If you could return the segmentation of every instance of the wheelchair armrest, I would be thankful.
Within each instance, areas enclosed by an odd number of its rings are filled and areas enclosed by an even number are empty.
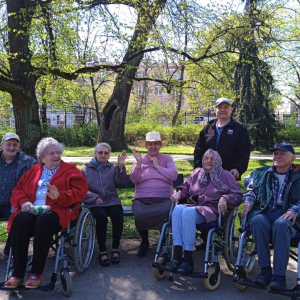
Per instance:
[[[82,202],[78,202],[76,203],[75,203],[69,206],[69,209],[74,209],[76,206],[77,205],[79,204],[79,207],[81,207]]]

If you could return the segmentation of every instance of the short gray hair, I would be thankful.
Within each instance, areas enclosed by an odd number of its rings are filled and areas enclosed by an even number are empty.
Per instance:
[[[42,138],[38,144],[36,150],[36,155],[39,162],[43,161],[42,160],[42,157],[44,157],[47,149],[50,146],[57,146],[62,154],[64,150],[64,145],[61,143],[60,143],[55,139],[51,137],[45,137],[47,138]]]
[[[108,148],[110,153],[111,151],[111,147],[108,143],[102,142],[100,144],[99,142],[96,146],[94,151],[97,151],[97,149],[103,146]]]

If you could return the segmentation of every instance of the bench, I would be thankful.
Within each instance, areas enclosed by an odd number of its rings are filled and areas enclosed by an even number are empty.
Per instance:
[[[133,216],[133,214],[132,205],[123,205],[123,215],[126,216]],[[130,175],[127,175],[126,183],[122,186],[118,186],[118,188],[125,188],[123,189],[133,188],[133,189],[135,188],[135,184],[131,182],[130,177]],[[174,188],[178,186],[183,183],[183,174],[178,174],[177,180],[173,181],[173,186]]]

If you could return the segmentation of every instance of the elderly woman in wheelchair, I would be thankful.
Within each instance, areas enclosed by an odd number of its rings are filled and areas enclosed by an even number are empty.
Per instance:
[[[196,225],[212,222],[218,220],[218,214],[226,215],[227,207],[227,203],[235,207],[239,205],[242,201],[242,193],[235,179],[231,173],[223,169],[221,158],[217,152],[210,149],[205,152],[203,159],[203,168],[196,168],[193,172],[178,189],[171,197],[172,201],[177,203],[181,199],[188,198],[190,203],[175,206],[172,215],[172,231],[174,247],[174,259],[164,267],[167,272],[176,272],[185,275],[192,273],[194,270],[194,265],[192,256],[192,252],[196,241]]]
[[[34,236],[33,247],[33,253],[31,274],[25,284],[25,288],[32,289],[39,287],[53,235],[58,232],[61,228],[66,228],[71,220],[77,219],[79,212],[79,205],[75,206],[71,214],[69,207],[73,204],[82,202],[88,190],[87,181],[75,164],[66,163],[61,160],[61,156],[63,152],[63,145],[53,138],[43,138],[39,143],[36,150],[37,157],[40,163],[35,165],[27,172],[22,176],[12,193],[11,202],[14,211],[9,220],[8,225],[8,230],[11,235],[11,240],[13,260],[13,269],[12,276],[4,283],[4,287],[13,289],[22,283],[24,278],[28,255],[28,249],[30,238]]]
[[[281,291],[286,290],[286,273],[289,257],[291,241],[299,230],[300,202],[300,167],[293,164],[295,157],[295,152],[292,146],[286,143],[279,143],[273,149],[273,165],[256,169],[251,175],[248,183],[247,190],[243,197],[244,205],[244,215],[247,216],[249,229],[247,233],[247,225],[244,232],[241,236],[239,244],[239,250],[234,280],[237,284],[264,288],[268,286],[273,291]],[[255,246],[258,257],[258,264],[261,269],[261,273],[257,277],[254,282],[247,280],[247,274],[243,273],[243,269],[247,269],[243,261],[246,252],[243,248],[247,243],[251,243],[249,235],[253,236]],[[270,254],[270,241],[272,242],[274,251],[273,262],[273,275],[272,272]]]

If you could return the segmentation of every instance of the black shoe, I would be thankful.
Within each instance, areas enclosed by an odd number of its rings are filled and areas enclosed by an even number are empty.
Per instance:
[[[184,261],[183,261],[179,267],[178,266],[177,273],[179,273],[183,275],[187,275],[193,273],[194,269],[194,265],[192,265]]]
[[[176,259],[174,259],[165,266],[166,271],[171,272],[176,272],[181,263],[182,262]]]
[[[137,252],[137,256],[140,257],[145,257],[148,251],[149,247],[149,243],[146,243],[142,242],[139,247]]]
[[[262,287],[265,287],[269,285],[271,281],[272,275],[272,270],[271,266],[267,266],[269,267],[263,267],[261,268],[261,272],[259,276],[255,279],[255,284],[256,284]]]
[[[285,276],[273,275],[272,279],[269,285],[269,288],[272,290],[286,290],[286,278]]]
[[[101,266],[106,267],[110,266],[110,262],[108,258],[102,259],[102,257],[107,256],[107,253],[101,253],[103,254],[99,254],[99,262]]]
[[[114,264],[119,264],[120,260],[120,252],[117,250],[113,250],[115,251],[112,251],[111,263]],[[115,254],[117,254],[117,256],[112,256]]]

